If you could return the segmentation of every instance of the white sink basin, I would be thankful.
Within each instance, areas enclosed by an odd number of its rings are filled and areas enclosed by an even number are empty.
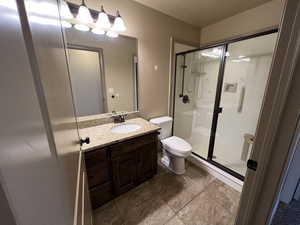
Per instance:
[[[141,125],[132,123],[128,124],[130,123],[126,124],[123,124],[116,126],[111,129],[111,132],[117,134],[124,134],[136,131],[140,129],[141,129]]]

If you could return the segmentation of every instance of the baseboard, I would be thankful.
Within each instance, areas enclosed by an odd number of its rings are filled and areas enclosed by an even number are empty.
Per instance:
[[[241,193],[243,185],[244,182],[229,174],[213,165],[202,159],[192,154],[192,155],[188,157],[189,162],[190,161],[204,170],[221,181],[230,186]]]

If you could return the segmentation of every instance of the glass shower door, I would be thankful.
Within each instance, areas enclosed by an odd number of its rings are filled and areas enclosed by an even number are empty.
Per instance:
[[[254,140],[256,128],[263,99],[277,36],[277,32],[267,35],[236,42],[228,45],[228,51],[226,59],[225,68],[221,92],[221,98],[219,107],[222,109],[218,116],[216,134],[213,149],[213,155],[212,160],[240,175],[245,176],[246,170],[246,164],[251,152],[252,144]]]
[[[209,145],[210,141],[212,123],[217,86],[224,46],[218,47],[181,54],[177,54],[176,59],[176,71],[174,101],[174,119],[173,134],[184,139],[192,145],[193,153],[206,159],[208,158]]]

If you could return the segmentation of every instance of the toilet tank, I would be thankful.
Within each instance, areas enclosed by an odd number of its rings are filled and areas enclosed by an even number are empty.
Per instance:
[[[160,127],[161,128],[159,137],[161,140],[171,136],[172,132],[172,118],[167,116],[163,116],[165,117],[159,117],[151,119],[150,122]]]

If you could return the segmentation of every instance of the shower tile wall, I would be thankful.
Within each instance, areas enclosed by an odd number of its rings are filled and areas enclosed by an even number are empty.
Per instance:
[[[174,118],[175,116],[174,125],[174,134],[183,138],[192,144],[194,152],[207,159],[210,135],[212,122],[218,75],[220,63],[220,59],[210,60],[205,59],[201,54],[201,52],[194,52],[186,55],[185,64],[187,66],[185,70],[184,94],[189,95],[190,102],[186,104],[183,103],[181,98],[178,97],[181,92],[183,71],[180,66],[182,65],[184,56],[179,56],[180,60],[177,64],[176,82],[175,109]]]
[[[193,113],[192,135],[191,135],[189,140],[192,144],[196,153],[205,158],[207,158],[212,122],[216,91],[217,81],[218,80],[219,62],[217,61],[213,61],[205,63],[199,65],[202,67],[202,73],[199,75],[194,77],[195,81],[195,105]]]
[[[250,154],[252,145],[249,146],[247,158],[242,160],[242,154],[245,141],[245,134],[255,135],[256,128],[261,107],[270,67],[272,56],[271,54],[263,56],[251,57],[251,61],[247,62],[242,61],[238,63],[227,59],[224,78],[221,101],[220,105],[223,109],[223,113],[219,114],[218,122],[217,135],[215,141],[214,151],[215,161],[237,172],[242,175],[245,175],[246,169],[246,159],[248,159]],[[229,83],[230,84],[237,84],[236,92],[226,92],[224,86]],[[243,88],[245,92],[244,99],[240,107],[240,100]]]
[[[174,132],[179,136],[183,138],[188,140],[192,132],[193,114],[194,106],[193,102],[194,94],[194,89],[190,95],[190,103],[188,104],[183,104],[181,98],[178,97],[181,93],[183,74],[182,66],[184,65],[184,56],[179,56],[177,57],[176,78],[176,87],[175,102],[176,108],[174,116],[178,120],[175,120],[176,126],[174,126]],[[187,62],[192,59],[190,59],[190,55],[187,55],[185,61]],[[188,79],[189,75],[186,71],[185,74],[185,78]],[[181,127],[178,130],[177,127]]]

